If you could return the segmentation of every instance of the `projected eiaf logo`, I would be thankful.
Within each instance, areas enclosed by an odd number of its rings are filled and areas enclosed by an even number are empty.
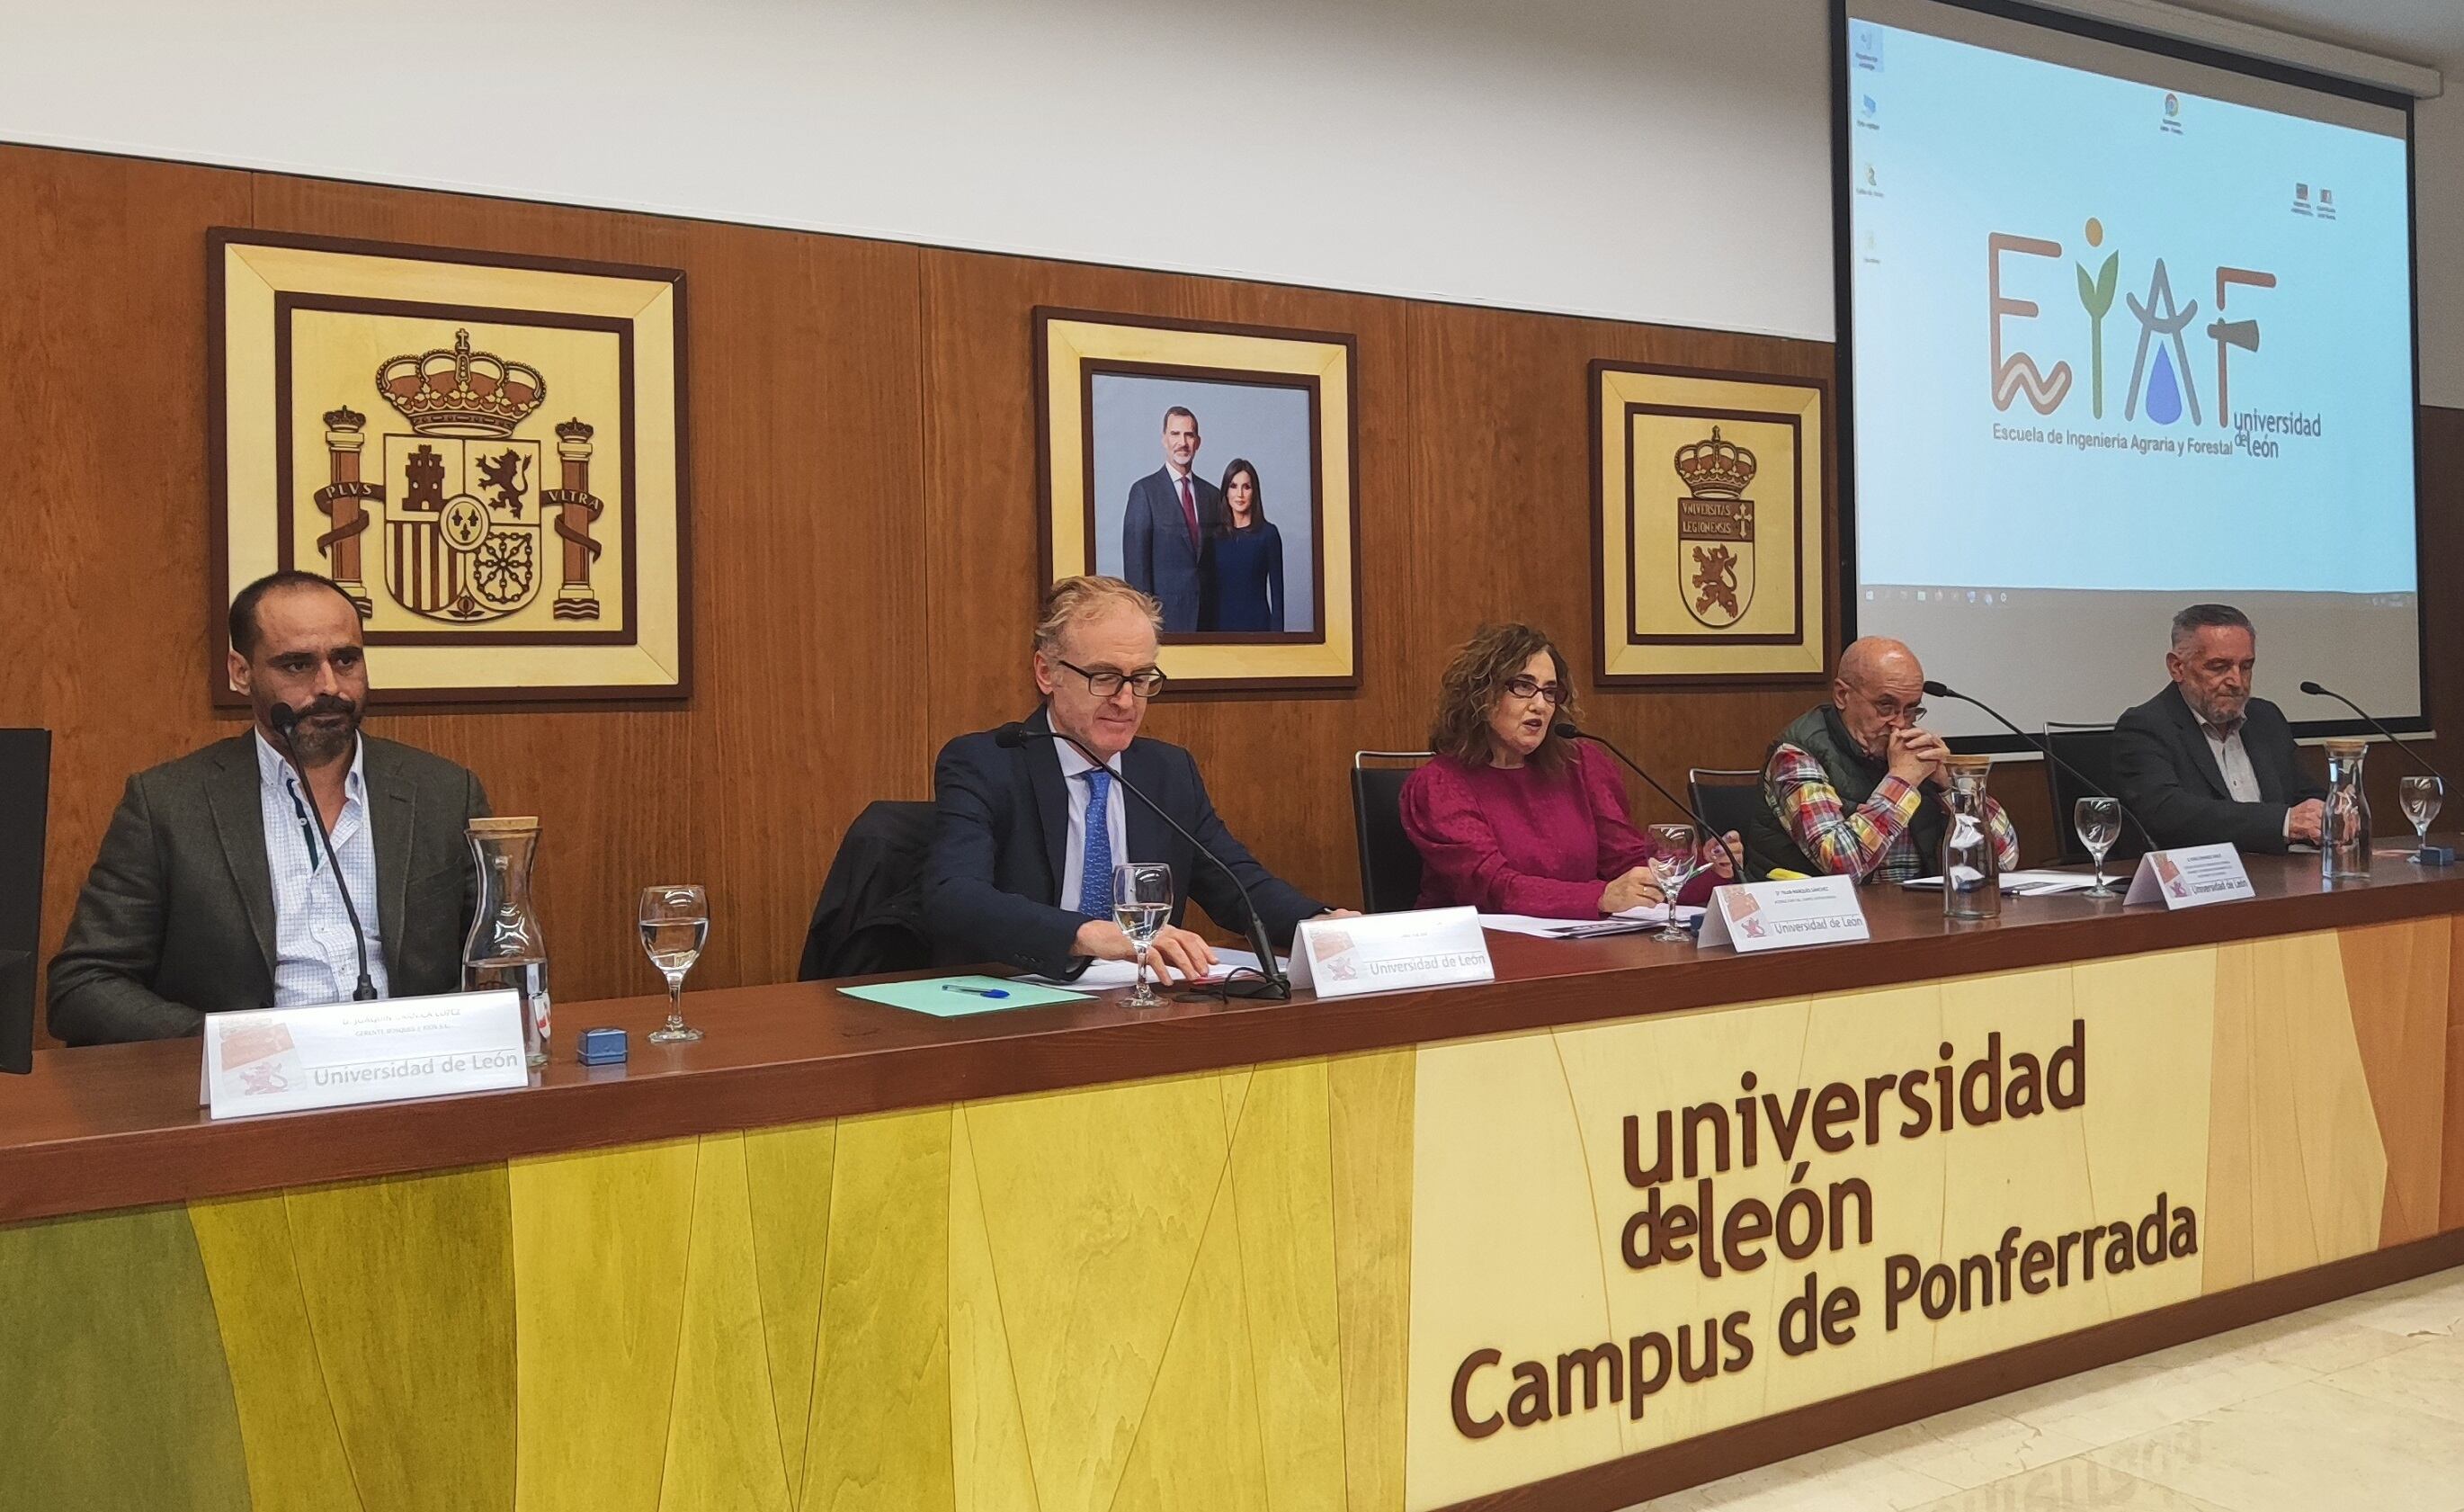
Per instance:
[[[2186,336],[2200,310],[2200,301],[2177,302],[2166,259],[2154,258],[2144,296],[2123,295],[2123,301],[2139,327],[2122,417],[2172,425],[2186,414],[2193,425],[2206,422]],[[2003,294],[2005,257],[2060,259],[2065,254],[2060,242],[2002,233],[1989,233],[1989,352],[1993,405],[2006,411],[2021,397],[2040,415],[2051,415],[2069,399],[2076,382],[2071,362],[2057,358],[2047,367],[2026,349],[2004,350],[2005,322],[2036,319],[2041,313],[2037,302]],[[2225,317],[2233,290],[2275,288],[2275,274],[2220,264],[2213,269],[2213,317],[2200,332],[2214,345],[2215,426],[2230,425],[2230,352],[2259,350],[2259,322]],[[2085,259],[2074,264],[2080,308],[2084,314],[2091,413],[2102,419],[2106,405],[2105,329],[2120,281],[2121,254],[2108,251],[2092,272]],[[2102,248],[2105,231],[2093,217],[2083,227],[2087,249]]]

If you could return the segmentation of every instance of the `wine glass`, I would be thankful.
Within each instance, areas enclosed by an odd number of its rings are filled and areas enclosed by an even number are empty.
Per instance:
[[[2080,840],[2095,859],[2096,883],[2083,896],[2103,898],[2115,895],[2123,890],[2104,877],[2104,858],[2120,836],[2122,814],[2119,800],[2110,796],[2089,795],[2079,797],[2074,806],[2075,829]]]
[[[1678,892],[1694,865],[1696,855],[1696,833],[1692,824],[1654,824],[1647,833],[1655,847],[1648,862],[1661,891],[1668,915],[1661,928],[1649,938],[1667,943],[1692,943],[1694,936],[1678,923],[1675,904]]]
[[[1135,988],[1126,1006],[1148,1009],[1161,1003],[1148,979],[1148,951],[1168,920],[1174,903],[1174,880],[1171,868],[1166,864],[1130,862],[1113,868],[1114,919],[1136,948],[1137,974]]]
[[[648,1036],[649,1042],[657,1044],[699,1041],[704,1032],[685,1024],[681,1012],[681,996],[684,981],[705,945],[709,926],[708,911],[703,888],[698,885],[663,885],[645,888],[641,894],[638,916],[641,943],[651,964],[665,976],[671,1004],[665,1024]]]
[[[2399,780],[2400,804],[2416,830],[2416,861],[2426,847],[2426,831],[2440,811],[2443,801],[2443,781],[2436,775],[2406,775]]]

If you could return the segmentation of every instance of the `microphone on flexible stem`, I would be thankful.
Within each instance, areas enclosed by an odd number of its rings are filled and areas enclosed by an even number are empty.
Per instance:
[[[1246,939],[1259,961],[1259,980],[1253,983],[1226,980],[1219,985],[1226,996],[1288,999],[1291,990],[1288,976],[1278,967],[1277,959],[1263,921],[1244,882],[1222,859],[1121,772],[1116,765],[1103,760],[1077,739],[1060,731],[1037,728],[1016,721],[1003,725],[994,734],[998,747],[1014,750],[1032,739],[1067,742],[1092,764],[1103,768],[1234,883],[1247,914]]]
[[[1717,839],[1731,861],[1733,879],[1741,883],[1750,879],[1737,847],[1729,844],[1726,834],[1718,831],[1691,802],[1679,798],[1613,743],[1600,736],[1582,730],[1572,720],[1558,720],[1552,724],[1551,733],[1560,739],[1588,741],[1607,750],[1670,803],[1688,814],[1707,836]],[[1674,898],[1666,901],[1673,905]]]
[[[2444,778],[2442,773],[2399,739],[2381,723],[2353,701],[2313,680],[2305,680],[2299,684],[2299,691],[2310,696],[2329,698],[2343,704],[2399,749],[2425,771],[2439,779],[2443,789]]]
[[[285,703],[276,702],[270,711],[270,720],[281,742],[280,752],[299,780],[300,792],[315,834],[322,845],[323,857],[354,930],[358,952],[358,980],[352,995],[354,1001],[374,1001],[378,996],[370,971],[365,931],[342,876],[328,830],[293,744],[293,733],[302,714]],[[353,735],[355,745],[359,738],[356,729]]]
[[[2034,736],[1982,700],[1956,691],[1938,680],[1927,679],[1924,684],[1924,692],[1929,697],[1966,702],[1980,709],[2043,754],[2046,759],[2076,779],[2094,795],[2111,798],[2122,814],[2129,819],[2149,850],[2160,849],[2140,818],[2116,794],[2110,793],[2052,749],[2050,740]],[[2056,815],[2057,825],[2061,816]]]

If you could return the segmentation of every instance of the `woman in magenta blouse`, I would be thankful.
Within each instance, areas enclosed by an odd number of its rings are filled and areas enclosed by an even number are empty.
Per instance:
[[[1619,776],[1607,753],[1554,734],[1555,720],[1573,715],[1568,668],[1545,634],[1526,625],[1485,626],[1461,649],[1444,675],[1430,738],[1435,758],[1407,780],[1400,794],[1401,821],[1423,859],[1421,907],[1471,905],[1485,912],[1574,919],[1598,917],[1662,901],[1648,864],[1656,847],[1631,823]],[[1680,903],[1701,904],[1730,870],[1727,853],[1713,840],[1704,850],[1713,865],[1681,890]]]

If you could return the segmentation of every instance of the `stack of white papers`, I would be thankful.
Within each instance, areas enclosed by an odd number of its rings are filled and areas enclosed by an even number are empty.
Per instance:
[[[1637,932],[1666,923],[1670,911],[1666,905],[1647,905],[1595,920],[1571,920],[1509,914],[1480,914],[1479,919],[1482,928],[1543,938],[1578,939]],[[1674,912],[1680,923],[1701,919],[1703,908],[1680,905]]]

